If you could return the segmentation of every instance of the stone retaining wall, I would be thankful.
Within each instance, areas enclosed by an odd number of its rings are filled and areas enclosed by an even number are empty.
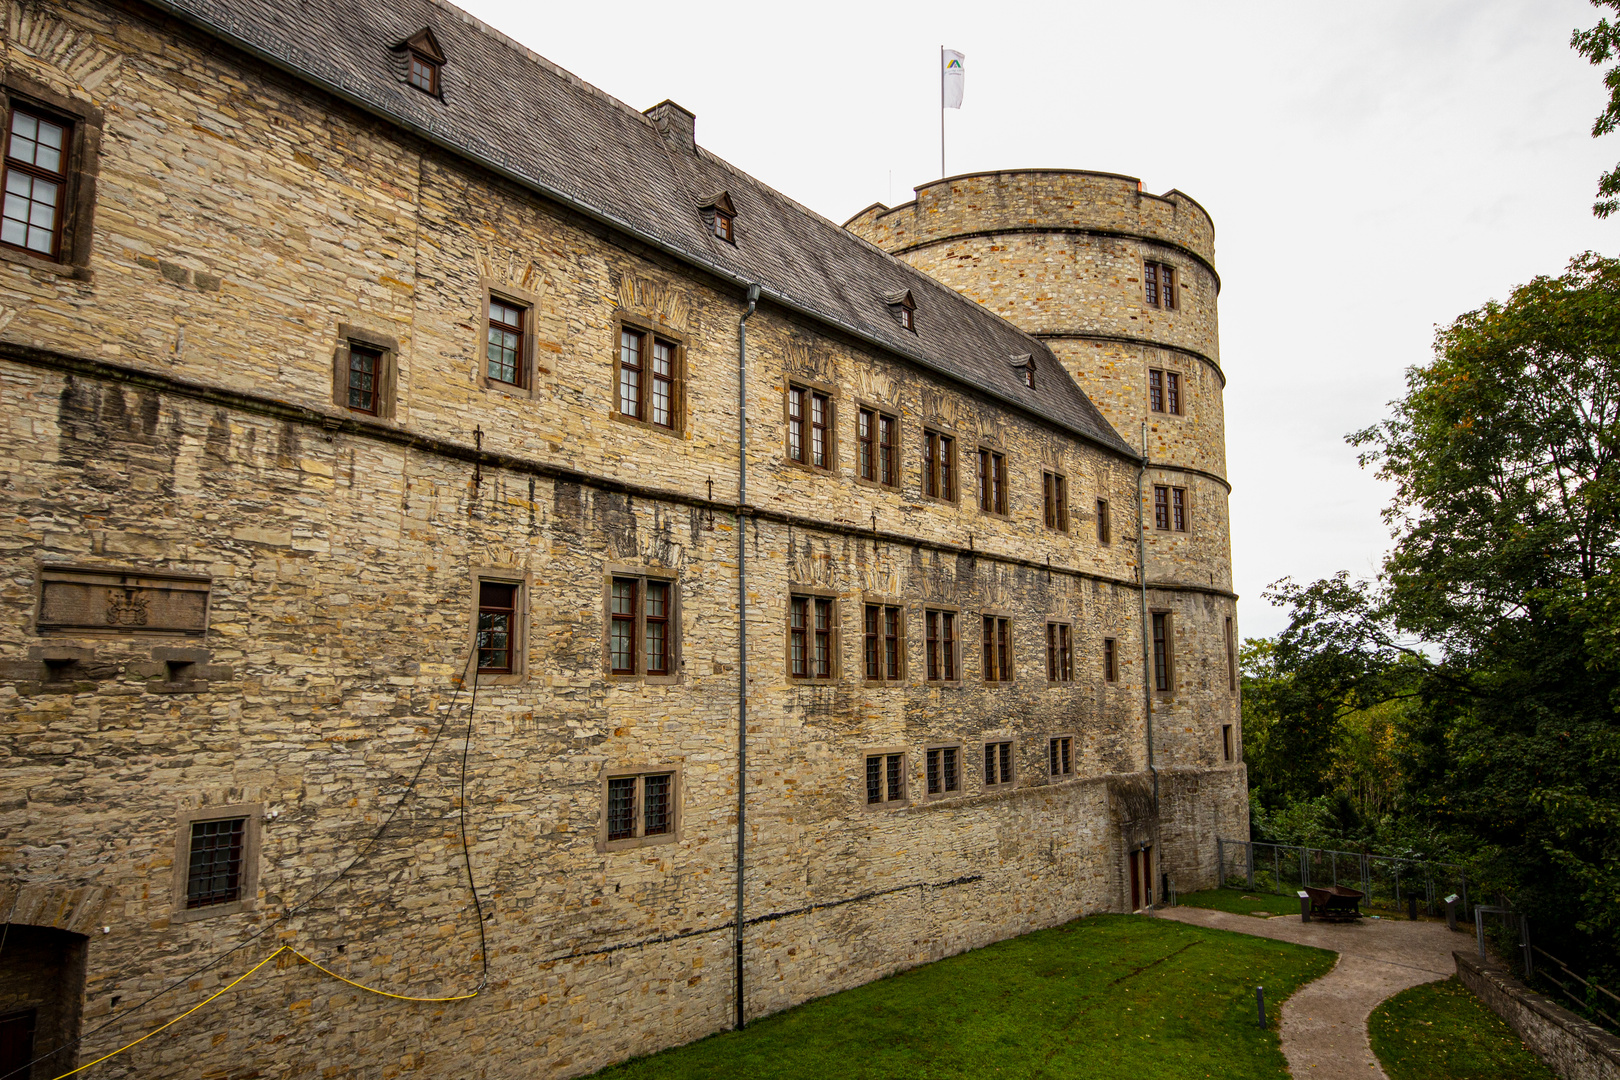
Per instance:
[[[1495,1012],[1564,1080],[1620,1080],[1620,1039],[1532,991],[1500,967],[1460,952],[1453,952],[1459,979]]]

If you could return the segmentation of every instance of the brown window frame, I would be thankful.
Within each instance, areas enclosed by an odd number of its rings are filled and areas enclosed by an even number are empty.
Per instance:
[[[1150,368],[1148,372],[1149,394],[1149,408],[1151,412],[1179,416],[1184,415],[1184,397],[1181,373],[1172,369]]]
[[[789,383],[784,398],[784,451],[787,462],[820,473],[836,472],[837,466],[836,445],[837,397],[832,389],[794,380]],[[813,446],[817,431],[821,433],[824,461],[819,465],[813,461]],[[822,405],[823,419],[819,426],[813,419],[816,402]],[[802,395],[798,400],[799,417],[794,415],[795,395]],[[797,422],[798,448],[795,452],[794,438]]]
[[[255,910],[257,906],[261,839],[260,833],[264,812],[263,804],[231,804],[181,811],[176,829],[172,879],[172,906],[171,921],[188,922]],[[236,895],[195,907],[190,904],[192,838],[197,824],[241,819],[243,823],[238,862]]]
[[[381,403],[380,383],[384,365],[384,350],[357,342],[349,345],[346,386],[347,407],[352,411],[374,416],[379,414]],[[371,381],[370,388],[356,384],[357,374],[362,380],[368,376]],[[370,371],[363,366],[357,368],[357,362],[370,361]]]
[[[965,792],[964,758],[961,743],[944,743],[926,747],[924,753],[924,795],[929,800],[959,797]]]
[[[993,612],[986,612],[981,614],[981,643],[982,681],[988,685],[1005,685],[1014,681],[1014,650],[1012,640],[1012,620],[1008,616]]]
[[[1108,499],[1098,498],[1096,502],[1097,539],[1100,544],[1106,545],[1111,544],[1111,527],[1110,508]]]
[[[1177,272],[1176,268],[1160,261],[1144,260],[1143,266],[1144,302],[1146,306],[1166,310],[1177,310],[1179,306]]]
[[[420,91],[436,97],[440,97],[440,63],[427,55],[414,49],[407,49],[407,84]],[[427,74],[427,86],[417,81],[417,72],[419,67]]]
[[[786,657],[788,678],[797,683],[831,683],[837,681],[840,675],[839,654],[839,620],[838,599],[837,595],[796,589],[790,592],[787,616],[787,648]],[[795,646],[802,644],[804,663],[802,671],[795,668]],[[817,666],[818,649],[826,652],[826,665],[823,670]],[[796,623],[800,603],[804,604],[805,619],[803,625]],[[827,612],[826,627],[822,626],[822,611]]]
[[[397,366],[398,342],[392,337],[352,324],[338,324],[338,344],[334,353],[333,404],[346,414],[374,417],[380,420],[391,420],[394,416],[397,397]],[[350,397],[353,357],[356,350],[379,356],[373,376],[373,408],[367,409],[350,404]]]
[[[1153,686],[1156,693],[1169,695],[1175,692],[1174,624],[1172,611],[1157,610],[1150,613],[1153,666]]]
[[[685,412],[686,350],[683,336],[664,326],[637,319],[621,313],[616,320],[612,372],[611,416],[616,420],[665,434],[683,436],[685,429]],[[651,418],[654,409],[655,387],[659,384],[667,385],[669,423],[663,423]],[[625,412],[623,407],[626,402],[624,374],[627,369],[637,372],[634,413]],[[666,376],[657,373],[654,365],[660,345],[669,350],[669,370]],[[625,361],[626,337],[636,338],[638,363],[628,366]]]
[[[1048,737],[1048,777],[1052,779],[1060,779],[1074,776],[1076,771],[1074,756],[1074,736],[1067,734]]]
[[[925,428],[921,470],[921,493],[923,497],[953,504],[957,502],[959,493],[959,482],[958,440],[955,436],[935,428]]]
[[[76,280],[89,281],[93,275],[89,267],[99,168],[99,155],[104,113],[17,72],[0,73],[0,190],[4,189],[5,176],[14,164],[19,171],[61,185],[52,228],[51,251],[47,254],[26,247],[26,234],[22,245],[0,242],[0,261],[17,263]],[[17,111],[65,128],[61,170],[53,174],[33,164],[10,160],[12,119]],[[146,258],[137,260],[150,269],[158,270],[157,260]]]
[[[856,482],[893,489],[899,487],[900,469],[900,422],[898,416],[871,405],[856,404]]]
[[[474,380],[481,388],[519,397],[534,397],[537,368],[535,358],[536,343],[535,322],[538,307],[533,296],[504,283],[486,282],[483,289],[483,305],[482,333],[476,354],[477,360],[474,369]],[[517,342],[513,364],[515,381],[507,381],[490,372],[490,335],[497,331],[516,334]],[[520,321],[517,325],[497,322],[493,305],[500,305],[517,313]]]
[[[1073,682],[1074,630],[1073,624],[1067,621],[1048,621],[1046,625],[1047,679],[1049,683],[1060,684]]]
[[[467,647],[470,651],[472,676],[479,685],[521,686],[527,681],[529,664],[528,652],[530,589],[531,583],[525,573],[502,567],[476,567],[470,573],[470,596]],[[477,663],[483,632],[481,616],[485,609],[483,591],[484,584],[513,587],[513,595],[508,638],[509,667],[505,669],[482,668]]]
[[[517,626],[522,608],[521,599],[522,582],[480,579],[478,583],[478,621],[475,671],[477,675],[512,675],[520,665],[517,656],[518,634]],[[504,616],[506,620],[505,631],[505,646],[502,650],[485,646],[486,636],[496,633],[493,622],[487,628],[485,624],[486,614],[492,618]],[[485,653],[504,655],[505,665],[484,664]],[[506,605],[498,603],[502,589],[506,591]]]
[[[734,224],[734,215],[715,208],[710,216],[710,229],[713,236],[725,242],[735,245]]]
[[[672,684],[680,681],[682,668],[682,606],[679,576],[674,571],[628,563],[610,563],[604,569],[602,604],[602,671],[611,682],[641,682],[651,685]],[[628,626],[631,637],[632,664],[630,668],[618,668],[614,638],[617,626]],[[652,666],[650,626],[663,625],[666,667],[661,671]],[[633,592],[629,614],[615,609],[615,587],[621,584],[632,586]],[[664,616],[651,616],[653,594],[660,587],[665,593]]]
[[[983,744],[982,775],[983,785],[986,790],[1010,787],[1016,784],[1018,770],[1017,765],[1016,740],[1012,738],[986,739]]]
[[[961,611],[953,608],[927,607],[924,611],[925,682],[953,684],[962,682],[961,627]]]
[[[1043,469],[1043,504],[1045,526],[1050,530],[1069,533],[1069,512],[1066,474]]]
[[[1008,476],[1005,452],[988,446],[979,446],[978,451],[978,502],[980,511],[1008,517],[1009,494],[1008,489]]]
[[[1170,490],[1171,531],[1184,533],[1188,531],[1188,525],[1187,488],[1172,486]]]
[[[1116,683],[1118,679],[1118,648],[1117,639],[1112,637],[1104,637],[1103,642],[1103,675],[1105,683]]]
[[[905,614],[903,605],[878,601],[865,601],[862,607],[862,666],[863,680],[870,685],[883,685],[904,681],[906,676]]]
[[[1186,488],[1172,485],[1157,485],[1153,486],[1153,504],[1154,526],[1156,531],[1175,532],[1185,533],[1189,531],[1188,524],[1190,517]]]
[[[28,245],[29,233],[33,231],[32,218],[24,224],[23,243],[7,242],[0,234],[0,244],[47,262],[60,262],[63,236],[72,193],[73,162],[76,139],[74,120],[57,112],[27,103],[11,101],[3,115],[4,126],[0,132],[0,188],[10,198],[10,177],[14,172],[55,187],[55,199],[51,202],[52,218],[48,249],[41,250]],[[14,145],[18,137],[14,129],[19,115],[34,121],[36,137],[41,123],[60,129],[60,146],[55,148],[59,161],[59,169],[53,170],[13,156]]]
[[[910,805],[909,753],[902,748],[873,748],[863,752],[860,778],[862,804],[866,810],[896,809]]]
[[[599,799],[599,817],[595,847],[598,852],[621,851],[676,842],[680,839],[683,815],[682,809],[683,775],[680,766],[634,766],[603,770],[600,778]],[[632,781],[632,821],[629,835],[614,835],[612,815],[614,790],[626,780]],[[649,779],[666,781],[665,797],[667,805],[662,831],[648,834],[646,788]]]

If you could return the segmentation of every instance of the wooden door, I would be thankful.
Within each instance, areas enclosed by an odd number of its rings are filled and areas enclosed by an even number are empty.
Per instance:
[[[18,1080],[25,1080],[31,1074],[27,1067],[33,1057],[33,1039],[35,1023],[35,1010],[29,1010],[0,1017],[0,1077],[14,1077]]]

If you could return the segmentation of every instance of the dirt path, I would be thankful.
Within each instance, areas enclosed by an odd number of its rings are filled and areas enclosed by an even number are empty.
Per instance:
[[[1382,1000],[1408,987],[1449,977],[1456,970],[1451,951],[1471,945],[1470,937],[1450,932],[1443,923],[1364,919],[1357,924],[1301,923],[1297,915],[1265,919],[1199,908],[1177,907],[1156,913],[1162,918],[1329,949],[1341,954],[1330,973],[1302,987],[1282,1006],[1281,1045],[1295,1080],[1388,1080],[1369,1046],[1366,1023],[1369,1014]]]

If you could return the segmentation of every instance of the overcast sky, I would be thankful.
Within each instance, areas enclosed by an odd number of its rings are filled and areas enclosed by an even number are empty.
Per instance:
[[[638,109],[670,97],[696,113],[699,144],[839,223],[874,200],[896,205],[940,172],[937,63],[941,44],[967,54],[965,108],[947,114],[947,173],[1022,167],[1090,168],[1141,177],[1148,191],[1184,190],[1208,209],[1216,223],[1235,570],[1244,636],[1272,635],[1287,621],[1260,596],[1274,579],[1375,573],[1389,538],[1379,515],[1389,492],[1359,468],[1343,434],[1376,422],[1402,390],[1404,369],[1429,359],[1434,328],[1589,249],[1613,255],[1620,218],[1601,223],[1590,215],[1598,175],[1620,159],[1620,135],[1593,141],[1588,129],[1606,99],[1599,72],[1567,46],[1572,29],[1594,25],[1599,13],[1583,0],[1418,0],[1347,3],[1108,2],[689,4],[619,0],[610,8],[497,0],[461,0],[466,9],[549,59]]]

